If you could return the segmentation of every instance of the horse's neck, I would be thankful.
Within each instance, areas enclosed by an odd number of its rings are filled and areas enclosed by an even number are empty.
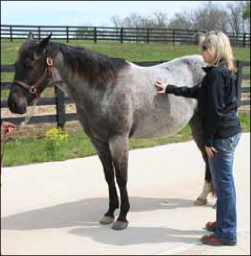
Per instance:
[[[64,64],[64,59],[62,54],[59,54],[56,59],[55,64],[55,71],[64,83],[60,84],[61,89],[69,95],[69,96],[74,102],[76,104],[77,110],[83,116],[88,119],[93,116],[99,112],[100,103],[102,100],[102,95],[100,95],[99,91],[92,86],[90,86],[88,82],[83,75],[81,75],[76,72],[72,72],[71,68]]]
[[[66,90],[69,95],[70,93],[70,96],[74,97],[78,96],[78,92],[85,90],[83,89],[87,90],[88,86],[88,85],[87,81],[85,81],[84,77],[79,74],[72,71],[70,67],[69,67],[64,63],[64,59],[63,54],[59,51],[55,59],[54,64],[55,69],[54,70],[54,75],[59,79],[63,81],[63,87],[62,89]]]

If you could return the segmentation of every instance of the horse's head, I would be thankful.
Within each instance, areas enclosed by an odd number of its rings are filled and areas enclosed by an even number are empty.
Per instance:
[[[28,40],[20,47],[19,52],[19,56],[15,64],[15,72],[14,81],[11,86],[8,102],[8,105],[12,113],[21,114],[26,113],[28,105],[43,92],[50,80],[48,69],[48,63],[46,63],[47,59],[47,55],[46,46],[48,45],[51,35],[50,35],[38,44],[30,33]]]

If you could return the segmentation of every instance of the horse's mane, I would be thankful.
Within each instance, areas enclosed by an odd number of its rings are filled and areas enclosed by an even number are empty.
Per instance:
[[[63,44],[57,43],[49,43],[53,51],[58,51],[59,50],[62,54],[64,58],[65,65],[67,65],[73,72],[77,72],[80,76],[82,75],[88,80],[90,84],[111,83],[112,85],[115,84],[118,72],[129,64],[125,60],[120,58],[111,58],[105,55],[94,52],[84,48],[68,46]]]

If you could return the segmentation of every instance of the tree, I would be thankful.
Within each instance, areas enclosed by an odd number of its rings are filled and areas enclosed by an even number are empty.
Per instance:
[[[112,16],[110,20],[111,20],[111,21],[117,29],[118,28],[119,28],[124,26],[123,21],[118,15],[113,15],[115,16]]]
[[[236,2],[232,2],[227,5],[229,20],[230,25],[232,30],[235,35],[237,35],[243,32],[245,32],[245,22],[243,18],[243,17],[245,10],[245,2],[243,1],[234,1]]]
[[[245,20],[249,19],[250,22],[250,2],[249,0],[246,4],[245,10],[243,14],[243,19]]]
[[[152,21],[153,25],[153,27],[158,28],[167,28],[168,26],[168,17],[167,13],[161,11],[157,11],[155,12],[154,12],[153,16],[154,16]]]
[[[171,20],[169,24],[169,28],[178,29],[184,29],[203,30],[207,31],[214,30],[221,30],[225,32],[229,29],[228,28],[227,12],[223,9],[216,3],[209,1],[210,2],[206,2],[202,5],[196,9],[175,14],[175,17]]]
[[[123,19],[122,19],[117,15],[111,17],[111,21],[114,25],[116,27],[120,27],[139,28],[167,28],[168,24],[168,17],[166,13],[159,11],[155,12],[154,12],[152,16],[144,16],[136,13],[132,13]]]
[[[194,18],[195,26],[194,24],[195,29],[200,30],[205,30],[209,31],[214,30],[220,30],[225,32],[228,30],[227,21],[227,12],[223,9],[216,3],[214,3],[211,1],[205,3],[202,7],[200,7],[196,10],[195,11]]]
[[[246,6],[244,11],[243,16],[245,27],[246,28],[245,31],[246,32],[250,33],[250,1],[248,1],[247,3],[246,1]]]
[[[194,13],[193,11],[191,12],[186,11],[182,13],[177,13],[174,18],[170,20],[168,27],[171,29],[184,29],[186,30],[191,29],[195,29]]]

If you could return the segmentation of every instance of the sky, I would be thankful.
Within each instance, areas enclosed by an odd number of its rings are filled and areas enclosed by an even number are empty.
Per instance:
[[[187,10],[195,9],[203,4],[203,1],[1,1],[1,24],[24,25],[70,25],[75,26],[79,25],[102,26],[112,26],[111,17],[118,14],[122,19],[132,13],[137,13],[143,15],[151,15],[155,11],[161,11],[167,13],[169,18],[173,17],[174,13],[181,12]],[[223,6],[229,1],[216,1]]]

